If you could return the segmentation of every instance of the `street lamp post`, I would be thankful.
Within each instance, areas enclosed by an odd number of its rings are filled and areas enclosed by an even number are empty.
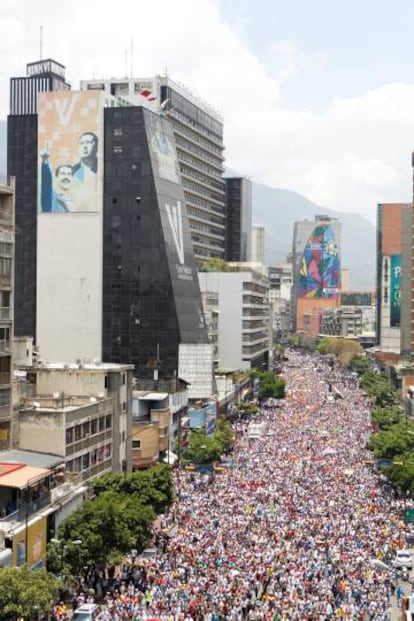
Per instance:
[[[65,552],[71,545],[78,546],[82,544],[82,539],[77,539],[70,541],[66,542],[64,540],[60,540],[56,538],[53,538],[49,541],[57,546],[58,546],[59,552],[59,566],[62,582],[64,582],[64,578],[63,571],[64,566]]]

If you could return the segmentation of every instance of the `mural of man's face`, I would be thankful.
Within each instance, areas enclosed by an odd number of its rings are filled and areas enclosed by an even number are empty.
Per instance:
[[[91,134],[85,134],[80,137],[79,143],[79,154],[81,160],[88,158],[96,154],[96,141],[95,137]]]
[[[73,175],[71,166],[60,166],[57,172],[56,177],[56,184],[58,191],[63,192],[68,192],[71,190]]]

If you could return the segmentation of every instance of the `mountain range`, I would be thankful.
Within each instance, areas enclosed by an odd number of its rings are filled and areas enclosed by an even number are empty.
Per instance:
[[[265,239],[266,259],[267,265],[275,265],[286,260],[286,256],[292,247],[293,226],[295,221],[307,219],[313,221],[316,214],[327,215],[340,220],[342,224],[342,233],[341,248],[342,266],[350,269],[351,288],[356,289],[374,288],[376,231],[374,224],[359,214],[339,212],[317,205],[300,194],[284,189],[273,188],[253,182],[252,186],[253,202],[253,223],[265,226]],[[6,121],[0,121],[0,175],[5,173],[7,168],[6,162],[7,126]]]
[[[376,237],[376,228],[368,219],[356,213],[340,212],[319,206],[301,195],[285,189],[272,188],[261,184],[253,183],[253,224],[265,225],[265,245],[266,261],[268,265],[275,265],[286,260],[286,253],[292,250],[293,227],[295,221],[304,220],[314,220],[315,215],[325,215],[337,219],[342,223],[341,256],[342,268],[350,268],[350,289],[373,289],[375,285]]]

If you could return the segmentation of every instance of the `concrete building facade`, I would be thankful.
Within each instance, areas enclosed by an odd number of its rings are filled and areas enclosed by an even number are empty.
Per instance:
[[[254,225],[252,229],[252,244],[251,261],[254,263],[260,263],[265,265],[265,227],[262,225]]]
[[[376,285],[377,323],[377,343],[382,351],[400,354],[402,349],[410,352],[411,346],[409,342],[411,337],[410,314],[411,296],[407,296],[408,308],[404,309],[401,305],[402,277],[404,259],[407,263],[404,274],[408,275],[412,244],[410,234],[411,229],[412,205],[404,203],[386,203],[377,205],[377,281]],[[407,237],[407,249],[403,253],[403,240]],[[404,336],[402,332],[402,323],[406,328]],[[401,320],[405,315],[406,321]],[[405,343],[402,348],[401,340]]]
[[[215,291],[218,295],[218,349],[219,365],[221,369],[247,370],[251,368],[264,368],[268,366],[270,345],[269,332],[269,287],[267,273],[259,264],[229,264],[230,272],[199,272],[199,280],[202,293],[210,294]]]
[[[0,449],[9,448],[11,439],[12,389],[11,391],[13,361],[12,357],[14,326],[14,274],[15,252],[15,178],[0,179]]]
[[[42,92],[63,91],[71,90],[65,78],[65,67],[54,60],[46,59],[26,65],[26,76],[10,78],[10,112],[7,122],[7,174],[15,177],[15,223],[20,235],[16,236],[15,269],[15,311],[14,328],[16,336],[36,336],[36,257],[37,235],[37,179],[38,163],[37,132],[38,94]]]
[[[108,472],[124,472],[131,469],[131,446],[132,430],[131,405],[133,365],[99,364],[46,364],[41,362],[24,370],[19,383],[20,393],[14,414],[14,442],[17,449],[40,452],[52,452],[61,457],[67,471],[79,475],[81,482]]]

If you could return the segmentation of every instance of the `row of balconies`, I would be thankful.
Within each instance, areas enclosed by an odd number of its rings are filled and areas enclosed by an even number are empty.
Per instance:
[[[214,153],[220,153],[221,156],[223,152],[223,143],[221,139],[209,133],[199,125],[195,126],[188,120],[186,116],[182,114],[178,111],[173,109],[171,112],[170,117],[173,121],[174,131],[178,131],[187,137],[191,137],[194,142],[203,146],[206,150],[210,150]]]
[[[94,446],[97,446],[108,440],[112,439],[112,429],[110,429],[90,436],[66,446],[66,456],[71,456],[86,449],[88,449]]]
[[[212,155],[203,149],[190,143],[187,138],[182,138],[176,134],[175,137],[178,160],[180,161],[185,161],[184,156],[193,159],[197,159],[204,162],[207,162],[210,167],[215,170],[217,175],[221,178],[224,172],[224,167],[221,158],[219,159],[214,155]]]

